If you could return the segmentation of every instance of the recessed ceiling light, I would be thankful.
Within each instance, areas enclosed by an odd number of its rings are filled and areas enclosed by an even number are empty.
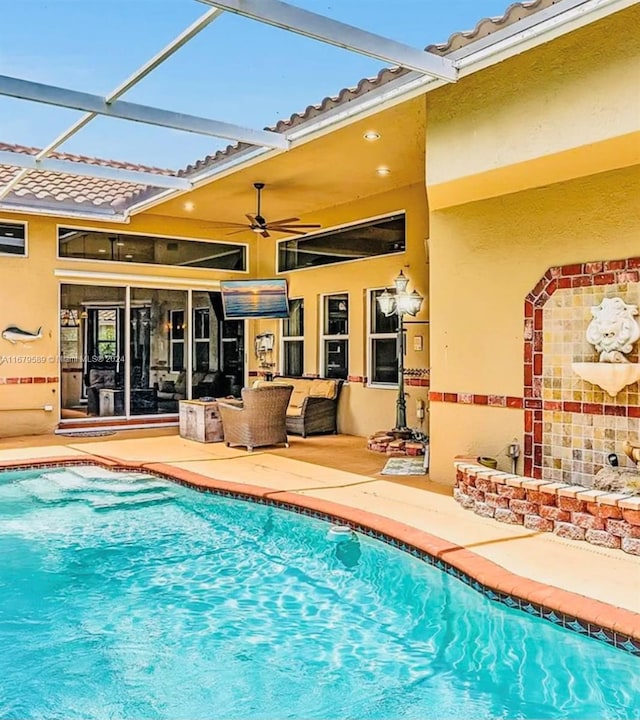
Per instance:
[[[380,176],[386,176],[390,174],[392,172],[389,168],[385,166],[381,166],[376,169],[376,173]]]
[[[102,248],[101,247],[98,251],[98,252],[103,254],[106,253],[106,250]]]
[[[184,209],[189,212],[193,211],[195,207],[195,203],[191,201],[188,201],[184,203]]]
[[[131,254],[126,254],[125,257],[126,259],[130,259],[134,256]]]
[[[122,247],[126,244],[125,243],[121,241],[120,241],[116,243],[117,246]]]
[[[371,130],[373,131],[367,131],[363,136],[364,139],[372,142],[377,140],[380,139],[380,135],[378,132]]]

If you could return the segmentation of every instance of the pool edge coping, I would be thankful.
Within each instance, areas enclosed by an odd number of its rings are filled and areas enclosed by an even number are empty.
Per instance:
[[[162,463],[139,461],[124,462],[86,453],[82,455],[56,456],[37,459],[0,460],[0,471],[22,470],[80,465],[95,465],[116,471],[146,472],[200,490],[276,506],[322,519],[346,521],[355,529],[401,549],[456,577],[492,600],[541,618],[579,634],[584,634],[635,655],[640,656],[640,613],[521,576],[466,548],[414,527],[373,512],[294,492],[212,478],[189,470]]]

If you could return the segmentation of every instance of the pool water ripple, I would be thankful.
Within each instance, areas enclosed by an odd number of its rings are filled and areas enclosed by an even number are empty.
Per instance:
[[[416,558],[370,538],[356,535],[343,545],[327,541],[328,524],[272,507],[199,493],[159,479],[86,468],[0,474],[0,638],[0,717],[12,720],[30,718],[170,720],[387,719],[419,720],[456,718],[628,718],[640,705],[639,660],[631,655],[488,600],[458,580]]]

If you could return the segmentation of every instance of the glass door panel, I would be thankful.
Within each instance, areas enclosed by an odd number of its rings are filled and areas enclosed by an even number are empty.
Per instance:
[[[192,397],[196,399],[206,397],[221,397],[229,393],[221,365],[220,338],[221,333],[220,324],[222,309],[220,293],[204,291],[194,291],[192,295],[193,329],[192,388]]]
[[[178,413],[179,400],[187,398],[186,375],[187,341],[189,328],[185,322],[188,294],[184,291],[140,288],[132,288],[130,303],[130,340],[129,347],[130,369],[130,415],[140,415]]]
[[[69,420],[87,417],[121,416],[125,414],[124,391],[124,367],[125,289],[121,287],[110,287],[62,284],[60,294],[61,418]]]

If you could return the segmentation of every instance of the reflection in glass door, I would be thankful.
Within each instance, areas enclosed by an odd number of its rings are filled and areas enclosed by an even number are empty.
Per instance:
[[[185,321],[187,309],[187,292],[178,290],[130,288],[130,332],[129,355],[130,379],[130,415],[170,414],[178,413],[179,401],[188,398],[186,365],[188,336],[189,329]]]

